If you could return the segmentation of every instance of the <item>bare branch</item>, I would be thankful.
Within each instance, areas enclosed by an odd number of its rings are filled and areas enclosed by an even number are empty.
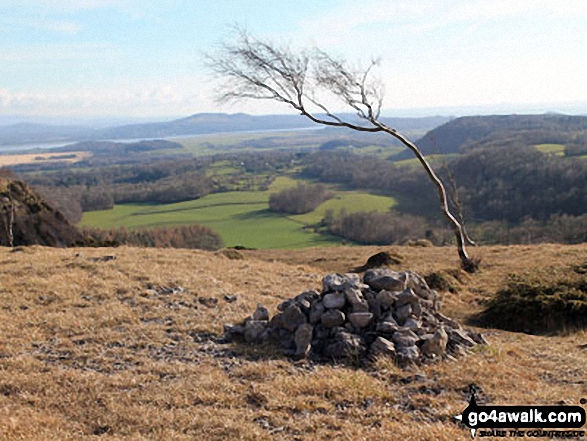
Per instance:
[[[394,129],[379,121],[383,102],[383,85],[372,77],[372,71],[379,63],[374,59],[366,69],[352,68],[344,59],[337,59],[320,50],[294,52],[288,46],[279,46],[253,38],[241,29],[238,33],[235,43],[223,46],[217,55],[208,57],[209,66],[218,76],[225,80],[225,87],[220,96],[220,100],[233,100],[246,99],[269,100],[285,103],[315,123],[337,127],[344,127],[363,132],[385,132],[399,140],[414,153],[438,191],[442,212],[454,230],[462,265],[467,270],[472,272],[477,268],[466,252],[466,234],[462,225],[451,213],[445,187],[416,145]],[[351,109],[362,123],[338,115],[329,108],[329,98],[334,98],[344,104],[346,108]]]

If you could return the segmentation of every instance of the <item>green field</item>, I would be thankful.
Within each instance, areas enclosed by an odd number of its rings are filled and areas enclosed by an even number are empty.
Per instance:
[[[540,145],[535,145],[535,148],[539,151],[543,153],[546,153],[558,156],[564,156],[564,150],[565,146],[561,144],[538,144]]]
[[[88,212],[84,213],[80,226],[103,228],[124,226],[130,228],[182,225],[196,223],[208,226],[220,234],[228,247],[239,245],[257,249],[278,248],[300,248],[314,246],[336,245],[342,243],[339,238],[315,232],[313,226],[321,220],[329,208],[336,212],[344,207],[348,212],[363,211],[388,211],[396,202],[392,198],[353,191],[336,191],[336,196],[322,204],[311,213],[289,216],[269,211],[268,202],[271,193],[301,182],[288,177],[279,177],[274,182],[269,192],[253,191],[238,191],[212,194],[196,200],[172,204],[118,204],[111,210]]]

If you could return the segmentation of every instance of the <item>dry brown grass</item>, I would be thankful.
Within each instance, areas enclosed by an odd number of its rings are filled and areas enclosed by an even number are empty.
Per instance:
[[[219,253],[182,250],[138,249],[54,249],[31,247],[15,252],[0,248],[0,440],[50,440],[99,439],[149,440],[238,439],[250,440],[379,439],[432,440],[470,439],[470,434],[451,420],[466,407],[466,389],[471,382],[481,386],[483,399],[499,404],[551,404],[563,401],[574,404],[587,397],[587,348],[587,332],[555,337],[526,335],[490,329],[483,331],[491,344],[460,360],[401,370],[384,359],[368,370],[291,361],[271,349],[220,343],[223,323],[239,321],[252,312],[259,301],[274,312],[278,302],[318,285],[324,273],[357,267],[382,248],[367,247],[318,249],[294,251],[243,251],[244,260],[232,260]],[[587,245],[479,248],[475,253],[482,258],[483,271],[468,278],[457,294],[445,295],[445,312],[464,320],[481,309],[483,303],[503,282],[509,272],[550,271],[587,261]],[[401,266],[424,273],[457,268],[459,262],[452,248],[397,248],[393,249],[405,258]],[[226,302],[224,295],[238,295],[237,302]],[[112,253],[118,257],[112,260],[99,259]]]
[[[7,166],[29,164],[36,164],[50,162],[56,162],[75,163],[92,156],[91,152],[85,152],[82,151],[78,152],[56,153],[27,154],[0,155],[0,167]],[[61,158],[59,157],[74,155],[76,156],[72,158]]]

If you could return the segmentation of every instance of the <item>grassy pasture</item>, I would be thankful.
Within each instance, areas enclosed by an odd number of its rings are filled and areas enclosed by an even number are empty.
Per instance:
[[[539,151],[543,153],[546,153],[557,156],[564,156],[564,150],[565,146],[561,144],[540,144],[535,146],[535,148]]]
[[[120,227],[134,228],[143,227],[168,226],[197,223],[211,227],[222,236],[226,246],[243,246],[262,249],[273,248],[300,248],[312,246],[340,244],[340,239],[317,233],[311,228],[304,228],[319,223],[328,209],[338,212],[343,207],[349,212],[364,211],[387,211],[396,201],[392,198],[353,191],[332,190],[337,194],[333,199],[326,201],[310,213],[299,215],[285,215],[269,211],[268,204],[270,194],[298,184],[303,181],[280,175],[272,184],[269,192],[251,191],[238,191],[212,194],[197,200],[171,204],[118,204],[111,210],[97,211],[84,213],[80,225],[99,228]]]
[[[123,226],[129,228],[177,225],[197,223],[211,227],[222,236],[226,246],[234,246],[239,245],[254,248],[295,248],[340,243],[338,240],[303,229],[303,225],[285,216],[268,211],[268,192],[228,192],[209,195],[197,200],[173,204],[156,205],[148,204],[128,204],[116,205],[113,210],[108,210],[85,213],[80,225],[103,228]]]
[[[0,167],[27,164],[37,164],[50,162],[54,163],[59,162],[73,163],[78,162],[91,156],[91,152],[78,151],[80,152],[54,153],[45,152],[32,154],[16,154],[0,155]],[[63,157],[71,155],[75,155],[75,157],[67,158]]]

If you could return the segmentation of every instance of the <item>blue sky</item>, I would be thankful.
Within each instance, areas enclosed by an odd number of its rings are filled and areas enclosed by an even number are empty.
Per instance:
[[[252,34],[302,47],[314,45],[352,60],[367,60],[380,56],[383,62],[377,73],[386,85],[385,109],[407,114],[421,108],[436,109],[467,107],[502,110],[566,111],[573,106],[587,110],[587,2],[572,0],[434,0],[290,1],[246,0],[1,0],[0,5],[0,115],[20,115],[91,117],[102,116],[164,118],[213,111],[261,113],[286,112],[283,107],[253,102],[221,107],[213,101],[214,82],[204,67],[202,56],[230,33],[230,25],[238,23],[247,27]]]

